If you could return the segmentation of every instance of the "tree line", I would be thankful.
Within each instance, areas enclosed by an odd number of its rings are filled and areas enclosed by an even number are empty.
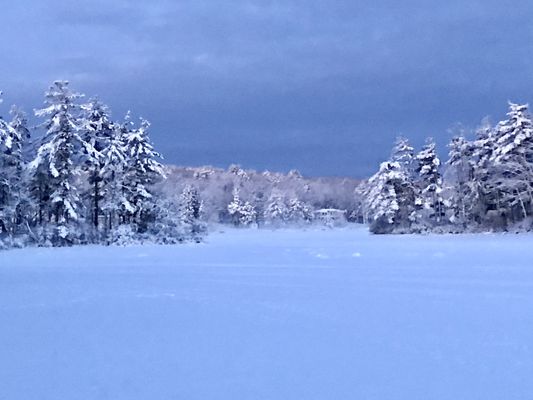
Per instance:
[[[318,178],[305,178],[295,169],[286,174],[265,171],[261,173],[232,164],[226,171],[210,167],[181,169],[161,164],[162,157],[154,148],[149,136],[150,122],[141,118],[136,124],[129,113],[120,121],[113,119],[110,108],[95,97],[84,102],[85,96],[72,90],[67,81],[55,81],[45,94],[44,107],[33,112],[41,123],[35,127],[29,127],[27,115],[18,107],[12,106],[10,119],[0,118],[0,248],[35,246],[67,246],[80,244],[178,243],[191,240],[200,241],[206,233],[208,224],[219,223],[242,227],[266,227],[301,226],[313,223],[329,224],[328,220],[315,221],[315,210],[326,208],[344,209],[350,216],[354,209],[354,190],[358,182],[352,179]]]
[[[286,173],[246,169],[234,164],[225,169],[210,167],[186,167],[166,166],[167,181],[161,186],[161,190],[169,196],[179,192],[187,185],[195,186],[201,195],[202,203],[202,219],[211,224],[228,224],[241,227],[260,227],[273,228],[286,226],[303,227],[313,224],[329,224],[322,218],[316,218],[316,211],[323,209],[336,209],[345,211],[347,217],[351,216],[355,208],[354,190],[361,181],[350,178],[320,177],[306,177],[296,170],[292,170]]]
[[[94,243],[122,243],[151,240],[157,242],[176,242],[199,238],[203,230],[199,218],[199,202],[197,190],[190,187],[184,189],[178,202],[163,197],[155,191],[155,185],[166,178],[159,153],[155,151],[148,134],[150,123],[142,118],[136,125],[129,114],[120,122],[112,120],[109,108],[97,99],[82,102],[83,95],[72,91],[67,81],[56,81],[45,94],[44,108],[35,111],[35,116],[42,120],[40,127],[44,129],[44,134],[31,143],[27,116],[17,107],[11,108],[11,120],[0,119],[0,247],[23,246],[27,245],[54,246]]]
[[[370,225],[370,230],[375,233],[466,232],[493,231],[530,231],[533,225],[533,125],[528,106],[510,103],[507,118],[494,126],[486,119],[477,130],[474,138],[470,140],[461,135],[454,137],[449,145],[449,158],[443,166],[435,150],[435,142],[430,138],[417,154],[406,138],[398,138],[389,160],[381,164],[378,172],[358,188],[357,193],[360,199],[357,214]]]
[[[372,233],[398,233],[504,231],[530,230],[533,225],[533,124],[527,105],[510,104],[507,119],[493,126],[486,119],[471,140],[462,135],[454,137],[449,145],[449,158],[442,166],[432,138],[416,153],[406,138],[398,137],[389,160],[381,164],[377,173],[359,185],[352,179],[304,178],[296,169],[286,174],[245,170],[235,164],[224,170],[209,167],[181,168],[161,165],[162,157],[154,148],[149,136],[150,123],[142,118],[135,124],[129,112],[122,121],[114,120],[108,107],[95,97],[84,102],[84,96],[71,90],[67,81],[55,81],[46,94],[43,108],[35,111],[43,133],[33,141],[26,114],[17,107],[12,107],[9,120],[0,117],[0,248],[27,246],[65,246],[77,244],[177,243],[190,240],[201,241],[208,223],[230,224],[241,227],[266,227],[299,226],[328,222],[316,219],[316,210],[329,209],[346,211],[347,220],[368,223]]]

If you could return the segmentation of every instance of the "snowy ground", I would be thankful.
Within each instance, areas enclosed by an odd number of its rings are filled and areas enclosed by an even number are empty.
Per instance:
[[[0,252],[0,400],[145,399],[149,400],[272,399],[280,400],[439,399],[532,399],[533,388],[533,235],[411,236],[371,237],[363,228],[326,231],[231,231],[211,235],[205,244],[164,247],[37,249]]]

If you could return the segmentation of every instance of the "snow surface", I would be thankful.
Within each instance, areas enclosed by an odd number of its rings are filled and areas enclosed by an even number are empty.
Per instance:
[[[0,252],[0,400],[151,399],[337,399],[530,399],[533,392],[533,241],[532,235],[371,236],[362,228],[330,230],[283,231],[231,230],[210,235],[205,244],[117,248],[91,247],[52,249],[29,249]]]

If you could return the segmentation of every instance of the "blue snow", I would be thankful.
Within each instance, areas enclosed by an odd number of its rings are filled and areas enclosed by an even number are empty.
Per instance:
[[[0,252],[0,400],[112,400],[311,399],[353,400],[366,399],[530,399],[533,395],[533,235],[370,236],[364,228],[321,230],[237,230],[221,228],[200,245],[28,249]]]

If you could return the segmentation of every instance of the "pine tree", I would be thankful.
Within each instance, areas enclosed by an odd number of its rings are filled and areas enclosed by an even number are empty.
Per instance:
[[[428,139],[426,144],[416,156],[417,164],[416,172],[418,175],[417,180],[417,184],[419,192],[417,202],[419,209],[417,213],[417,218],[420,224],[429,229],[444,222],[445,212],[444,201],[442,197],[442,181],[440,171],[440,161],[436,153],[435,143],[432,139]]]
[[[371,186],[368,179],[363,181],[354,189],[354,202],[355,204],[354,209],[350,218],[355,221],[365,224],[369,224],[370,219],[369,212],[367,205],[369,197],[369,193],[371,189]]]
[[[15,212],[15,208],[17,200],[16,187],[12,186],[14,180],[17,175],[16,158],[17,149],[16,148],[17,133],[10,125],[0,118],[0,234],[12,234]]]
[[[67,81],[56,81],[46,94],[45,108],[35,111],[36,117],[46,117],[44,124],[47,131],[37,152],[37,157],[31,162],[32,192],[39,204],[39,220],[44,223],[45,213],[47,219],[55,225],[53,245],[71,244],[78,241],[81,234],[78,230],[77,225],[82,215],[80,208],[80,199],[77,186],[77,178],[79,174],[78,157],[82,150],[90,147],[79,135],[79,121],[78,117],[79,107],[77,101],[83,95],[70,91]]]
[[[14,172],[11,187],[15,190],[16,196],[15,219],[16,229],[23,232],[27,232],[29,225],[29,216],[31,212],[32,206],[26,184],[27,174],[28,151],[30,136],[30,131],[28,127],[28,122],[26,113],[16,106],[12,106],[10,111],[11,117],[10,125],[15,132],[15,140],[13,141],[12,164]]]
[[[251,226],[256,224],[257,220],[257,213],[255,208],[250,202],[246,201],[245,201],[241,208],[239,212],[240,214],[240,221],[241,225],[247,226]]]
[[[102,213],[102,208],[101,203],[105,200],[103,196],[106,189],[102,186],[110,181],[104,181],[101,171],[109,160],[105,159],[104,154],[109,156],[108,148],[116,133],[116,129],[110,118],[108,107],[96,99],[91,99],[88,103],[81,106],[82,111],[81,122],[81,135],[85,143],[88,143],[90,151],[85,154],[83,170],[87,171],[89,187],[84,195],[88,200],[90,204],[90,215],[88,219],[92,222],[96,235],[98,235],[99,223]],[[115,147],[112,151],[117,151]]]
[[[12,119],[10,123],[6,123],[3,119],[0,119],[0,233],[3,232],[12,236],[16,234],[20,226],[24,224],[28,209],[28,201],[25,193],[24,176],[26,165],[25,155],[26,145],[29,138],[29,131],[27,128],[27,122],[24,113],[14,106],[10,112]]]
[[[447,162],[446,180],[450,217],[450,222],[464,229],[473,224],[474,217],[479,200],[477,187],[474,180],[474,163],[473,156],[474,150],[473,143],[469,142],[462,136],[458,136],[453,138],[449,145],[449,159]]]
[[[180,220],[181,207],[179,203],[181,199],[178,197],[177,202],[174,197],[162,196],[158,196],[155,200],[156,203],[155,208],[157,215],[157,219],[149,227],[148,235],[142,235],[150,237],[150,241],[160,244],[177,244],[191,239],[190,233],[185,232],[190,227],[184,227]],[[119,232],[125,228],[131,229],[131,225],[120,225]],[[138,239],[139,235],[135,232],[130,241]]]
[[[396,140],[395,144],[392,150],[391,155],[390,161],[397,162],[404,171],[412,177],[414,170],[414,148],[410,145],[408,139],[399,135]]]
[[[233,224],[237,226],[249,226],[255,224],[257,220],[257,213],[255,209],[252,204],[247,201],[243,202],[240,198],[239,189],[235,188],[233,192],[233,200],[228,204],[227,209],[229,214],[232,218]]]
[[[185,238],[191,238],[194,240],[198,241],[204,229],[200,221],[201,203],[198,191],[192,185],[186,185],[180,196],[178,216],[179,223],[182,229],[183,234]]]
[[[102,184],[101,196],[102,200],[101,205],[101,210],[105,217],[107,236],[111,235],[111,242],[112,240],[113,231],[117,229],[119,224],[124,222],[126,212],[134,212],[133,207],[126,209],[129,204],[125,197],[125,173],[128,163],[128,159],[123,138],[124,127],[114,123],[112,135],[109,139],[107,145],[101,152],[99,176]]]
[[[374,176],[370,178],[367,184],[367,189],[364,194],[364,205],[365,213],[370,222],[370,228],[371,232],[380,234],[397,232],[400,233],[410,231],[415,207],[415,190],[412,180],[402,164],[390,161],[382,163],[379,170]]]
[[[280,226],[286,224],[289,220],[289,209],[287,206],[286,201],[282,193],[278,190],[274,190],[271,194],[264,211],[264,218],[265,224],[273,226]]]
[[[130,221],[136,224],[140,232],[146,231],[148,223],[155,217],[154,213],[155,203],[154,195],[152,189],[153,185],[165,178],[162,165],[156,160],[162,156],[154,150],[148,135],[148,129],[150,125],[148,121],[141,119],[141,124],[139,128],[130,130],[125,135],[125,152],[127,156],[127,165],[125,170],[124,191],[126,201],[125,206],[129,212],[129,217]]]
[[[501,211],[509,222],[516,222],[531,216],[533,185],[533,124],[528,111],[528,105],[521,105],[509,103],[508,119],[499,123],[495,133],[495,149],[490,160],[492,167],[490,185],[496,190],[497,204],[497,209]]]
[[[497,191],[494,186],[495,183],[492,178],[494,162],[493,164],[493,157],[496,147],[496,132],[488,118],[485,118],[476,132],[476,138],[471,146],[472,150],[471,164],[472,172],[472,198],[468,200],[471,206],[472,220],[477,224],[482,226],[487,224],[487,214],[499,209]]]
[[[306,224],[312,222],[313,218],[313,210],[311,206],[295,197],[290,199],[288,205],[288,220],[293,224]]]

